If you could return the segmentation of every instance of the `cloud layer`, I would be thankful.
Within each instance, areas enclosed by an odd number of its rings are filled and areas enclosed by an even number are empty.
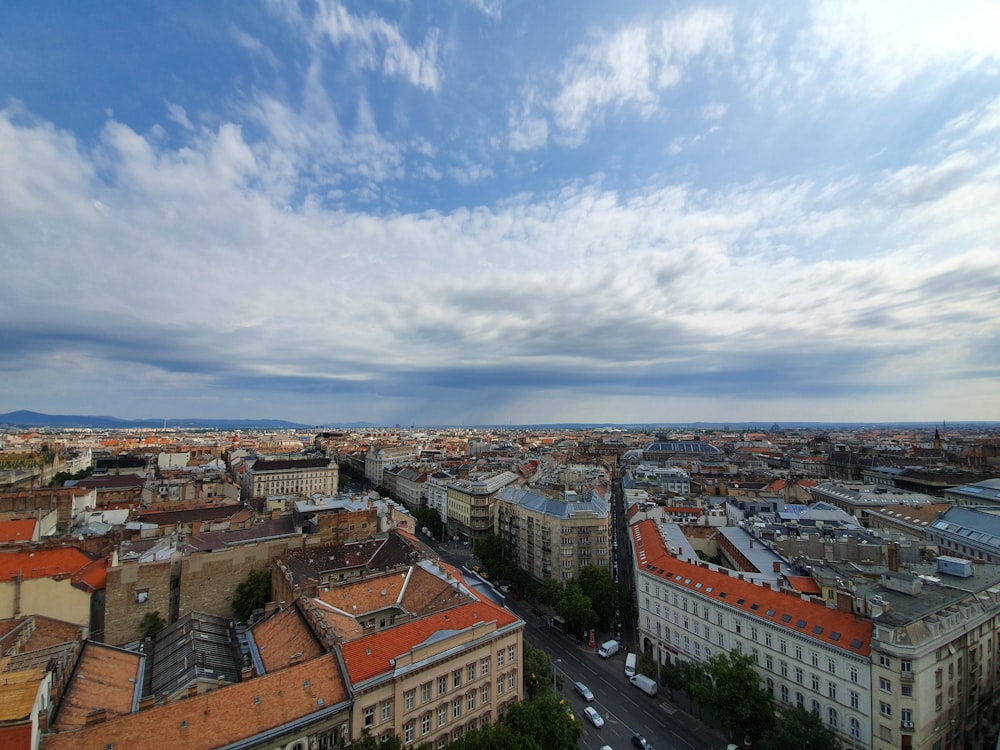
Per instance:
[[[636,4],[611,17],[603,4],[583,5],[579,15],[475,2],[427,17],[380,17],[366,4],[266,5],[243,18],[183,18],[196,42],[193,62],[150,50],[141,107],[113,88],[80,92],[105,108],[102,118],[72,117],[15,71],[2,80],[14,95],[0,111],[0,409],[113,414],[123,417],[278,417],[316,424],[358,420],[407,424],[572,421],[1000,419],[1000,300],[1000,114],[998,48],[983,30],[995,7],[968,5],[941,18],[934,3],[895,25],[868,4],[816,3],[787,18],[776,8],[692,8],[678,14]],[[170,85],[222,53],[232,77],[191,92]],[[42,23],[28,14],[15,20],[24,39],[8,54],[31,61],[31,31]],[[106,76],[138,76],[111,59]],[[221,52],[205,37],[228,28]],[[66,65],[93,54],[80,46]]]

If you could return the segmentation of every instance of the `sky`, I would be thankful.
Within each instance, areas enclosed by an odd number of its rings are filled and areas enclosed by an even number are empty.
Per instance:
[[[365,421],[389,425],[600,423],[1000,420],[1000,6],[995,2],[553,2],[494,0],[107,3],[43,1],[5,4],[0,24],[0,409],[139,418],[285,419],[312,425]]]

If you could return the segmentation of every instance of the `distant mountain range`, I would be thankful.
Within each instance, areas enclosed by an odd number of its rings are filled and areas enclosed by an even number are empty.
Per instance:
[[[150,419],[126,420],[109,416],[67,415],[52,415],[23,410],[0,414],[0,425],[19,427],[120,429],[146,429],[159,428],[208,429],[230,430],[241,429],[302,429],[315,427],[282,420],[184,419]]]
[[[164,428],[234,430],[302,429],[325,430],[343,428],[363,429],[388,426],[370,422],[325,423],[320,425],[295,423],[283,420],[211,419],[152,419],[126,420],[110,416],[66,415],[52,415],[23,410],[0,414],[0,426],[27,428],[160,429]],[[762,421],[756,422],[620,423],[551,423],[545,424],[411,425],[410,428],[438,428],[461,427],[497,430],[510,429],[558,429],[575,430],[590,429],[654,431],[658,429],[727,430],[743,430],[774,431],[793,429],[854,429],[868,427],[883,427],[930,428],[941,427],[941,423],[925,422],[790,422],[774,423]],[[973,428],[998,428],[1000,423],[988,421],[947,422],[948,429]]]

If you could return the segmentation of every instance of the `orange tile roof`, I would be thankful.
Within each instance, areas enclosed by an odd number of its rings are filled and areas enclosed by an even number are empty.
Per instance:
[[[48,549],[0,551],[0,581],[15,580],[19,572],[24,579],[51,577],[58,575],[72,575],[93,562],[91,558],[76,547],[60,547]]]
[[[855,615],[802,599],[798,596],[773,590],[672,556],[668,551],[654,521],[642,521],[632,527],[633,543],[639,569],[664,580],[669,580],[673,586],[687,589],[695,595],[724,602],[729,607],[744,610],[747,615],[761,618],[804,636],[820,641],[829,646],[864,656],[870,655],[873,623]]]
[[[106,589],[108,561],[104,558],[100,558],[91,562],[79,570],[74,574],[72,579],[73,585],[86,591],[94,591]]]
[[[169,748],[173,750],[209,750],[262,734],[291,722],[344,703],[349,695],[333,654],[328,655],[241,683],[224,687],[189,698],[113,719],[83,729],[45,736],[41,743],[42,750],[79,750],[83,748],[112,748],[116,750],[139,750]]]
[[[292,606],[278,612],[253,627],[251,633],[267,673],[290,666],[293,657],[302,661],[308,661],[323,654],[324,650],[296,606]]]
[[[0,521],[0,543],[13,543],[27,541],[31,541],[33,537],[36,524],[36,519],[24,519],[22,520]]]
[[[130,714],[141,692],[142,664],[143,657],[139,654],[88,640],[85,646],[61,701],[54,726],[56,732],[84,728],[88,714],[96,708],[106,709],[108,718]]]
[[[786,576],[790,586],[797,592],[816,595],[822,593],[821,589],[810,576]]]
[[[507,610],[487,601],[474,601],[344,643],[341,647],[351,682],[356,685],[393,669],[390,661],[409,651],[440,631],[463,630],[479,623],[495,621],[498,629],[517,623],[519,619]]]

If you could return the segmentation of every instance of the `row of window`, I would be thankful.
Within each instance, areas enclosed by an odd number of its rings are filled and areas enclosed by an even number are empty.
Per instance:
[[[840,714],[836,707],[830,705],[827,709],[825,719],[831,730],[836,731],[841,731],[841,719]],[[849,716],[847,728],[851,737],[857,740],[861,739],[861,723],[857,717]],[[823,717],[821,703],[816,699],[811,699],[808,709],[817,717]],[[789,689],[787,685],[781,685],[779,689],[780,700],[784,703],[790,703],[791,698]],[[798,708],[806,709],[806,702],[804,694],[800,692],[795,692],[795,703]],[[767,678],[766,683],[767,692],[774,698],[774,682],[771,678]]]

